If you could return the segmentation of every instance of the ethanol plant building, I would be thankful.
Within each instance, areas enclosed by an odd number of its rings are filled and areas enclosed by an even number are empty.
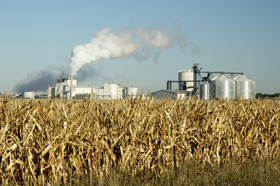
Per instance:
[[[86,97],[93,99],[120,99],[132,96],[133,97],[137,96],[138,92],[138,88],[136,87],[128,87],[122,88],[119,84],[109,83],[104,83],[104,87],[98,88],[91,86],[78,86],[77,84],[77,80],[73,79],[70,77],[69,79],[65,78],[58,79],[57,82],[56,86],[50,87],[48,89],[48,96],[49,98],[53,97],[67,99],[77,99],[81,98]]]

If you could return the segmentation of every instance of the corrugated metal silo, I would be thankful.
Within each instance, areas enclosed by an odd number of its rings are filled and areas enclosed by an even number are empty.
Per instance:
[[[235,97],[235,81],[229,78],[222,74],[216,77],[211,80],[212,81],[212,85],[214,89],[214,95],[212,95],[210,96],[216,98],[220,97],[222,99],[234,99]]]
[[[200,86],[200,99],[202,99],[209,100],[210,98],[210,83],[209,85],[208,81],[205,81],[201,83]]]
[[[243,75],[240,75],[235,78],[234,77],[235,85],[235,93],[236,97],[241,97],[243,99],[251,99],[255,97],[255,81],[249,78],[242,74]]]

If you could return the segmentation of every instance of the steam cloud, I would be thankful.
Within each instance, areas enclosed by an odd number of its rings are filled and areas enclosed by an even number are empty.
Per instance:
[[[134,58],[137,60],[144,60],[152,58],[156,64],[159,62],[161,51],[166,49],[174,45],[178,45],[183,50],[187,44],[187,40],[185,36],[184,29],[180,26],[178,22],[175,22],[172,29],[172,33],[166,28],[157,27],[157,28],[144,29],[136,27],[130,28],[126,28],[114,33],[108,28],[99,31],[94,36],[87,44],[75,46],[72,51],[71,61],[70,65],[71,71],[71,75],[76,77],[75,78],[80,82],[85,80],[90,77],[94,77],[94,79],[100,78],[106,80],[110,79],[109,77],[105,77],[97,70],[88,65],[84,66],[86,64],[97,61],[101,59],[107,59],[127,57],[129,56]],[[61,77],[61,72],[65,70],[65,67],[59,67],[50,67],[40,72],[28,74],[26,79],[19,82],[15,85],[14,90],[19,93],[26,91],[41,91],[43,92],[47,90],[48,85],[54,85],[57,78]],[[192,56],[196,56],[200,54],[202,48],[192,43],[188,44],[192,47]]]
[[[148,29],[134,28],[127,31],[120,32],[116,33],[111,32],[109,28],[106,28],[96,33],[89,43],[83,45],[79,45],[74,47],[72,52],[71,63],[71,75],[75,76],[79,70],[83,65],[88,63],[95,62],[101,59],[118,58],[129,56],[131,56],[138,60],[148,59],[152,56],[154,57],[154,61],[157,62],[160,56],[160,50],[166,49],[174,44],[178,44],[183,49],[186,45],[186,38],[182,35],[178,34],[172,35],[167,29],[159,28]],[[155,54],[151,51],[158,50]]]

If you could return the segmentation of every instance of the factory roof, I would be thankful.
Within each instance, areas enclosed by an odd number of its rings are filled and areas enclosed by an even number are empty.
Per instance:
[[[162,92],[164,92],[172,94],[178,94],[176,93],[183,94],[188,94],[191,92],[184,90],[169,90],[161,89],[163,90],[154,91],[156,92],[151,92],[151,94]]]
[[[159,91],[151,92],[151,96],[156,98],[159,99],[175,99],[182,98],[190,94],[190,92],[183,90],[157,90]]]

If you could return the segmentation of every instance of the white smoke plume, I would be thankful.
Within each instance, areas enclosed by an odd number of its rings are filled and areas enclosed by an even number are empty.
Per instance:
[[[139,60],[149,59],[153,55],[157,63],[160,53],[153,54],[152,49],[164,50],[174,44],[178,44],[181,48],[186,46],[186,40],[184,36],[173,35],[167,30],[169,29],[157,28],[149,29],[135,28],[125,31],[115,33],[111,32],[109,28],[106,28],[96,33],[89,43],[83,45],[79,45],[74,47],[72,52],[71,63],[71,75],[75,76],[79,70],[83,65],[88,63],[95,62],[101,59],[118,58],[125,57],[130,55]]]

